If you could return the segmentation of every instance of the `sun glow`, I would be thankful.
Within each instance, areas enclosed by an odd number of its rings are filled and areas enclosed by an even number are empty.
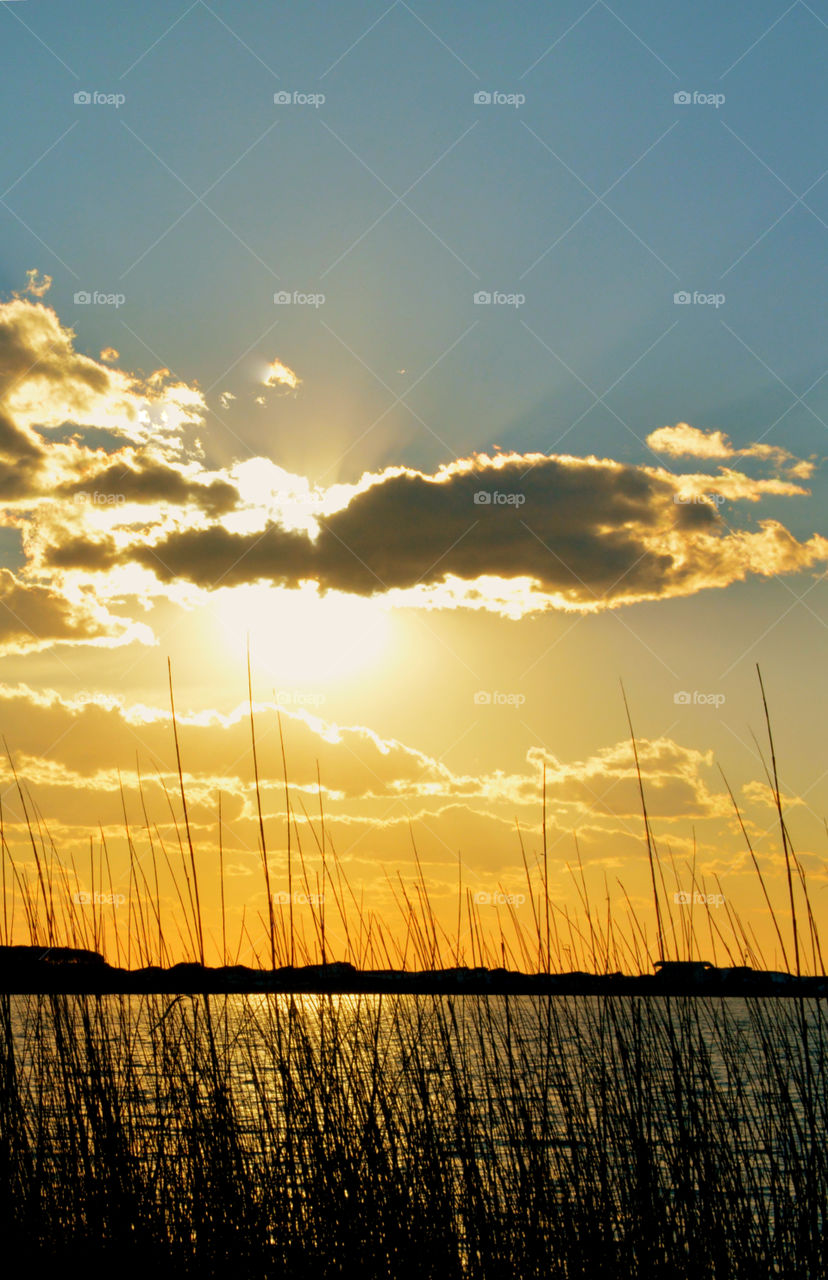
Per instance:
[[[356,673],[377,660],[386,647],[390,626],[388,610],[379,601],[332,592],[322,596],[312,583],[296,591],[257,585],[244,586],[217,592],[215,612],[224,647],[235,657],[245,658],[249,636],[252,666],[278,683],[277,688],[300,685],[317,687]]]

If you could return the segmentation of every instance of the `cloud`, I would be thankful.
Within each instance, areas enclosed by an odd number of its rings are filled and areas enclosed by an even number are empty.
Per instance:
[[[301,385],[301,380],[296,373],[292,370],[277,357],[268,366],[263,381],[265,386],[270,387],[283,386],[293,391]]]
[[[126,439],[128,446],[146,448],[156,460],[182,461],[183,430],[199,422],[205,405],[198,390],[167,380],[166,371],[157,371],[144,381],[75,351],[73,330],[63,326],[55,312],[44,304],[17,297],[0,305],[0,500],[19,502],[46,496],[53,499],[55,486],[81,471],[87,471],[100,449],[91,449],[84,441],[85,429],[108,432],[115,440]],[[48,433],[60,429],[65,438],[67,426],[75,429],[71,438],[52,440]]]
[[[208,483],[190,478],[174,467],[164,463],[150,460],[139,466],[113,464],[80,480],[62,486],[59,492],[69,497],[85,497],[99,500],[108,499],[146,504],[163,502],[181,506],[193,503],[214,517],[233,509],[239,498],[238,490],[226,480],[216,479]]]
[[[666,426],[653,431],[647,436],[646,443],[654,451],[672,456],[690,456],[713,459],[734,457],[735,453],[726,435],[719,430],[706,432],[681,421],[674,426]]]
[[[683,423],[653,431],[648,442],[670,456],[692,456],[723,463],[747,456],[777,467],[780,473],[754,478],[730,467],[678,476],[663,467],[626,465],[609,458],[510,453],[480,454],[445,465],[432,474],[399,465],[323,491],[262,458],[208,472],[194,428],[202,425],[206,406],[199,389],[172,381],[166,369],[141,379],[75,351],[74,335],[46,305],[17,297],[0,306],[0,505],[0,523],[20,529],[27,563],[23,576],[40,582],[54,574],[61,592],[71,580],[59,575],[107,573],[100,595],[124,587],[129,567],[133,591],[158,583],[157,595],[261,582],[292,588],[314,582],[323,591],[385,596],[397,607],[485,609],[514,617],[553,609],[580,613],[681,596],[759,576],[806,571],[828,561],[828,540],[817,535],[800,542],[777,520],[764,519],[750,529],[736,528],[732,511],[724,520],[720,501],[756,503],[768,496],[805,496],[802,482],[813,465],[763,443],[737,451],[722,432],[704,432]],[[267,387],[296,388],[298,376],[276,357],[262,380]]]
[[[57,569],[74,569],[92,572],[108,570],[118,564],[118,554],[115,542],[110,538],[91,540],[84,536],[74,536],[45,548],[42,557],[45,566]]]
[[[646,853],[634,761],[629,740],[614,743],[581,760],[562,760],[539,748],[529,749],[522,772],[463,778],[426,753],[358,725],[341,725],[299,712],[282,711],[292,809],[310,868],[319,866],[311,822],[318,838],[317,762],[320,770],[328,847],[375,894],[396,871],[412,872],[413,840],[436,898],[456,892],[458,868],[462,871],[464,889],[525,891],[525,875],[516,821],[517,817],[530,872],[537,877],[541,850],[541,764],[546,763],[547,828],[550,883],[564,888],[575,857],[574,832],[588,868],[622,869],[646,893]],[[143,827],[142,786],[148,815],[164,839],[176,839],[164,786],[174,796],[179,782],[168,707],[131,704],[124,697],[90,693],[61,696],[53,690],[0,684],[3,728],[24,786],[31,788],[61,858],[88,845],[89,824],[100,821],[126,866],[121,785],[134,832]],[[230,861],[260,877],[257,806],[250,749],[248,708],[245,702],[225,714],[204,708],[179,713],[178,726],[189,811],[201,865],[216,868],[216,808],[221,790],[225,852]],[[648,807],[659,848],[688,859],[698,853],[697,869],[706,874],[711,859],[734,858],[730,799],[714,790],[714,755],[663,737],[637,739]],[[287,868],[281,746],[274,702],[255,702],[261,801],[272,870],[278,875]],[[23,848],[29,836],[13,792],[4,804],[8,841]],[[764,797],[746,793],[745,822],[765,816]],[[0,782],[13,783],[10,766],[0,759]],[[769,871],[783,876],[785,866],[779,861]]]
[[[725,816],[729,811],[730,799],[724,794],[712,793],[703,773],[713,766],[713,753],[685,747],[669,738],[638,739],[636,744],[649,816],[665,819]],[[552,797],[559,796],[577,804],[585,815],[612,815],[641,819],[640,795],[632,743],[625,740],[601,750],[587,760],[564,763],[540,748],[531,748],[527,758],[535,765],[547,764],[547,791]]]
[[[776,811],[776,800],[774,792],[766,780],[754,780],[743,785],[742,792],[746,799],[754,804],[761,805]],[[784,807],[804,804],[803,800],[794,794],[780,791],[780,799]]]
[[[56,642],[118,644],[136,640],[153,641],[148,628],[108,616],[103,609],[71,601],[51,587],[23,582],[7,569],[0,569],[0,653],[15,653],[43,649]]]
[[[51,287],[53,282],[52,277],[45,273],[42,277],[38,270],[33,268],[26,271],[27,283],[23,292],[38,298],[43,297]]]
[[[164,707],[129,705],[123,699],[90,694],[66,697],[52,690],[33,690],[25,685],[0,685],[4,734],[25,768],[26,781],[37,787],[63,791],[52,796],[49,808],[66,816],[70,804],[79,827],[99,819],[98,805],[117,823],[117,800],[121,778],[129,792],[137,793],[136,748],[143,777],[153,779],[156,762],[168,786],[175,782],[176,766],[169,709]],[[317,813],[317,761],[321,774],[326,814],[345,821],[361,820],[370,826],[394,817],[403,822],[409,809],[399,790],[424,779],[439,785],[434,798],[435,809],[449,795],[451,771],[425,753],[359,725],[342,725],[282,710],[290,784],[297,815],[302,815],[297,796]],[[249,836],[251,849],[256,849],[257,811],[250,750],[249,708],[242,703],[227,714],[206,710],[177,716],[186,786],[195,821],[213,823],[217,790],[225,796],[225,813],[238,815],[240,832]],[[284,822],[284,787],[276,703],[255,703],[260,791],[265,818],[270,825]],[[160,783],[153,801],[165,805]]]
[[[209,473],[202,464],[200,447],[189,431],[200,424],[205,403],[197,389],[170,380],[168,370],[157,370],[147,378],[137,378],[76,351],[73,333],[48,306],[16,296],[0,306],[0,505],[0,525],[21,530],[28,570],[38,574],[55,566],[103,569],[110,565],[101,531],[117,525],[120,510],[140,503],[146,510],[147,526],[160,528],[174,516],[179,522],[188,507],[216,519],[237,506],[240,494],[225,473]],[[117,351],[105,347],[101,359],[117,359]]]
[[[98,362],[75,351],[72,331],[62,326],[55,312],[46,306],[17,298],[0,306],[0,400],[6,413],[13,417],[19,431],[40,451],[43,443],[31,434],[32,427],[51,428],[73,421],[79,425],[103,425],[103,417],[123,423],[123,418],[136,416],[137,407],[129,398],[130,382],[124,374],[103,367]]]
[[[655,430],[647,436],[646,443],[653,451],[675,457],[690,456],[703,459],[757,458],[787,469],[789,474],[806,479],[813,473],[814,462],[799,459],[782,447],[759,443],[740,449],[735,448],[726,434],[719,430],[704,431],[681,421],[674,426],[666,426]]]
[[[121,551],[122,562],[138,561],[167,583],[179,577],[206,588],[262,581],[289,587],[311,579],[322,587],[366,596],[394,592],[397,603],[425,603],[424,592],[437,604],[508,609],[509,583],[515,584],[518,613],[554,608],[572,611],[594,611],[634,602],[684,596],[759,575],[797,572],[828,561],[828,540],[816,535],[802,544],[777,521],[763,520],[755,531],[731,530],[710,501],[693,501],[687,490],[695,481],[713,488],[711,477],[677,477],[663,470],[625,465],[609,459],[505,454],[460,460],[430,475],[400,467],[364,479],[343,507],[318,520],[316,537],[285,527],[273,519],[251,532],[231,532],[222,524],[172,531],[153,543],[134,543]],[[786,482],[754,481],[736,474],[722,479],[733,499],[755,499],[770,485],[795,494],[806,492]],[[490,595],[479,586],[484,578],[496,584]]]
[[[301,580],[311,578],[313,570],[311,560],[312,544],[306,535],[286,530],[271,522],[261,534],[234,534],[219,524],[174,532],[154,544],[134,545],[121,553],[118,559],[122,564],[132,560],[149,569],[164,583],[184,578],[201,587],[232,586],[264,579],[283,585],[298,585]]]

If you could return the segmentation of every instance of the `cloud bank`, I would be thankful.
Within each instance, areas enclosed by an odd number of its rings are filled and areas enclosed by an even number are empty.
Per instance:
[[[668,459],[688,457],[719,469],[676,474],[669,466],[623,464],[611,458],[536,454],[475,454],[428,473],[400,465],[318,492],[265,457],[210,471],[197,437],[207,408],[199,389],[175,382],[165,369],[140,378],[113,367],[114,348],[103,363],[76,351],[73,333],[36,295],[0,304],[0,523],[20,531],[26,562],[16,577],[3,580],[7,624],[0,641],[24,645],[28,617],[38,641],[116,640],[137,635],[107,613],[102,601],[141,591],[148,597],[260,583],[389,598],[397,606],[481,608],[516,616],[550,610],[589,612],[723,588],[747,578],[821,570],[828,560],[828,541],[817,533],[801,542],[777,519],[761,518],[748,527],[737,522],[738,503],[805,496],[814,465],[764,442],[737,450],[725,434],[680,423],[651,432],[647,444]],[[283,387],[291,370],[274,360],[264,381]],[[95,592],[100,606],[95,612],[79,604],[82,589]],[[747,475],[732,464],[746,458],[765,475]]]

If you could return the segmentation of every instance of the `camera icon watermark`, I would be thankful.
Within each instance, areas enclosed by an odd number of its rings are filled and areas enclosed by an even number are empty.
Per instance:
[[[89,91],[83,90],[73,93],[73,101],[75,105],[95,105],[114,106],[117,110],[125,103],[126,99],[125,95],[120,93],[105,93],[97,91]]]
[[[699,105],[712,106],[718,110],[726,101],[725,95],[720,93],[706,93],[698,91],[683,91],[674,92],[673,101],[675,105]]]
[[[124,505],[127,499],[125,495],[121,493],[113,493],[98,491],[91,492],[87,491],[78,491],[73,495],[73,499],[76,505],[91,503],[98,506],[117,506]]]
[[[98,305],[113,306],[117,309],[125,303],[126,299],[124,294],[120,293],[107,294],[97,290],[93,291],[79,290],[74,293],[73,300],[75,305]]]
[[[273,300],[275,305],[305,305],[317,308],[325,304],[326,296],[321,293],[306,293],[298,291],[292,291],[281,290],[274,293]]]
[[[726,702],[726,696],[721,693],[707,693],[696,690],[694,691],[678,691],[674,693],[673,700],[675,705],[706,705],[713,706],[717,709]]]
[[[312,106],[317,109],[326,102],[326,95],[322,93],[309,93],[301,91],[291,91],[284,90],[273,93],[273,104],[280,106],[295,105]]]
[[[725,495],[714,493],[693,494],[683,493],[677,493],[673,495],[673,500],[675,504],[693,504],[712,505],[717,508],[723,504],[726,500]]]
[[[309,707],[308,706],[316,707],[320,706],[326,702],[326,695],[319,692],[281,689],[275,692],[276,703],[280,706]]]
[[[473,98],[474,104],[478,106],[484,105],[507,106],[518,109],[525,104],[526,98],[524,94],[518,93],[506,93],[498,91],[485,91],[481,90],[474,93]]]
[[[324,494],[313,492],[301,493],[294,490],[273,490],[271,494],[274,504],[281,506],[296,506],[301,508],[320,507],[324,505],[326,498]]]
[[[518,693],[507,693],[498,691],[478,690],[473,697],[474,705],[491,705],[520,707],[526,703],[525,695]]]
[[[703,293],[699,291],[690,292],[685,290],[680,290],[673,293],[673,301],[675,305],[692,305],[713,306],[715,310],[726,303],[726,295],[722,293]]]
[[[724,903],[725,897],[722,893],[712,894],[707,894],[696,891],[692,892],[686,891],[679,891],[674,893],[673,900],[676,905],[703,905],[721,907]]]
[[[526,498],[524,493],[508,493],[496,490],[492,491],[478,490],[473,494],[473,504],[478,505],[511,506],[520,507],[525,504]]]
[[[480,290],[473,294],[473,305],[511,306],[518,310],[526,301],[524,293],[509,293],[498,291],[490,291]]]
[[[103,893],[96,891],[93,893],[86,891],[77,891],[72,896],[73,901],[78,905],[107,905],[118,906],[123,905],[126,901],[125,895],[120,893]]]

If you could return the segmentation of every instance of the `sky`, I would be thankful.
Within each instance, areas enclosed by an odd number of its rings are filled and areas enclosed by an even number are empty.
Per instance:
[[[234,955],[260,957],[269,915],[259,836],[282,914],[289,867],[283,771],[287,764],[293,857],[300,845],[317,888],[321,800],[327,834],[356,897],[400,939],[402,887],[421,874],[446,935],[471,894],[481,931],[497,938],[509,905],[533,929],[528,887],[539,885],[545,774],[548,887],[557,922],[578,917],[584,884],[632,936],[631,907],[657,956],[647,853],[625,693],[673,929],[688,928],[687,891],[714,894],[717,923],[737,912],[769,965],[785,962],[754,868],[780,912],[788,904],[757,666],[770,704],[786,821],[818,922],[825,920],[826,854],[826,501],[828,164],[823,143],[828,4],[518,3],[318,3],[311,8],[225,3],[110,5],[13,0],[0,4],[0,78],[7,121],[0,174],[0,722],[8,750],[0,779],[9,886],[4,935],[27,941],[26,906],[44,913],[26,813],[75,920],[89,920],[106,852],[130,931],[127,819],[141,860],[154,836],[176,850],[182,822],[168,671],[213,962],[220,955],[217,869],[222,858]],[[173,949],[187,936],[174,880],[162,884]],[[248,651],[262,804],[260,828],[251,758]],[[453,955],[470,960],[474,926],[463,912]],[[351,952],[331,909],[329,945],[340,959]]]

